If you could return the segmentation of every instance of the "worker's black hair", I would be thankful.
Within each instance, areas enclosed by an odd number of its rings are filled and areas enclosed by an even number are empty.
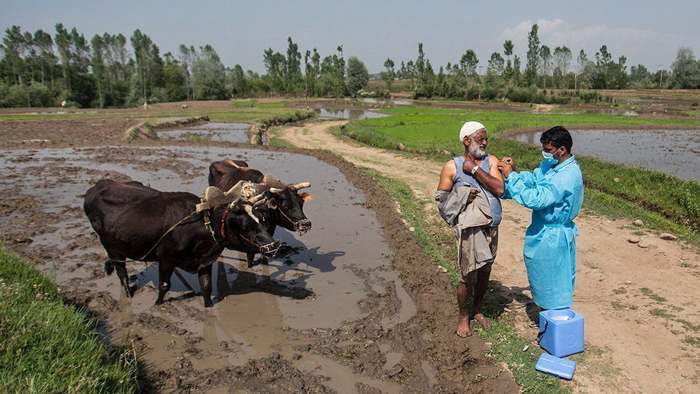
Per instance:
[[[561,126],[555,126],[542,134],[540,141],[543,144],[550,144],[559,149],[562,145],[566,148],[568,153],[571,153],[573,142],[572,138],[568,130]]]

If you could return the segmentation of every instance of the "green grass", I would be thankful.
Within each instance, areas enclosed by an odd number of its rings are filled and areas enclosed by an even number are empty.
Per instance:
[[[0,115],[0,121],[13,121],[36,120],[48,120],[46,119],[54,120],[77,119],[95,117],[97,114],[79,113],[71,113],[69,114],[12,114]],[[27,109],[31,112],[31,109]]]
[[[279,137],[280,133],[280,127],[271,127],[268,131],[270,135],[270,140],[269,138],[268,144],[271,146],[291,148],[296,146]]]
[[[397,114],[393,117],[370,119],[350,123],[341,130],[343,135],[369,145],[387,149],[398,149],[400,143],[413,152],[442,163],[449,157],[443,151],[448,151],[451,155],[461,154],[463,149],[455,135],[465,120],[477,119],[486,125],[489,130],[489,152],[499,157],[511,156],[522,170],[531,170],[540,164],[541,158],[537,147],[498,137],[501,131],[517,128],[558,125],[685,125],[697,127],[700,123],[688,120],[663,120],[592,114],[539,114],[428,108],[396,108],[383,111]],[[576,157],[581,165],[586,187],[584,208],[612,216],[643,220],[648,227],[659,231],[676,233],[694,245],[700,245],[700,183],[681,179],[658,171],[624,167],[620,165],[586,157]]]
[[[497,360],[507,363],[517,382],[525,392],[542,393],[570,393],[569,389],[560,385],[558,379],[535,370],[536,361],[543,352],[540,348],[532,344],[532,338],[523,338],[516,333],[512,320],[514,316],[503,313],[503,304],[488,298],[485,303],[485,313],[492,321],[492,328],[488,330],[477,329],[481,337],[492,344],[490,352]],[[415,230],[414,235],[423,250],[437,264],[446,269],[454,286],[459,282],[459,270],[456,264],[457,256],[454,237],[451,232],[445,230],[447,225],[439,220],[428,216],[422,204],[415,199],[409,186],[400,181],[383,176],[377,171],[367,170],[368,174],[385,188],[390,195],[400,204],[402,215]],[[498,283],[491,281],[490,287],[498,289]],[[526,346],[530,346],[527,351],[522,351]],[[450,244],[453,248],[446,248]]]
[[[114,347],[109,350],[99,343],[95,330],[97,320],[88,318],[73,306],[66,306],[57,286],[45,275],[33,269],[29,263],[7,252],[0,246],[0,360],[0,392],[11,393],[59,393],[68,392],[103,393],[133,393],[138,389],[136,380],[137,366],[133,350],[126,347]]]
[[[398,115],[392,117],[368,119],[355,123],[352,127],[368,129],[387,138],[395,143],[401,143],[413,149],[438,150],[445,149],[461,153],[461,146],[457,137],[458,131],[465,120],[476,119],[486,126],[491,136],[510,129],[544,126],[563,125],[682,125],[699,126],[698,122],[691,120],[675,120],[651,119],[613,115],[587,114],[542,114],[496,111],[483,111],[431,108],[402,108],[385,109],[382,112]]]

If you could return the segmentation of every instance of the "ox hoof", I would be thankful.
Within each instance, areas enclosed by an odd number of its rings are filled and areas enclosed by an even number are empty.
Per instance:
[[[126,298],[133,298],[134,294],[134,292],[127,286],[124,287],[125,291],[125,294]]]
[[[205,299],[204,306],[205,308],[209,308],[213,307],[213,304],[211,300],[207,301]]]

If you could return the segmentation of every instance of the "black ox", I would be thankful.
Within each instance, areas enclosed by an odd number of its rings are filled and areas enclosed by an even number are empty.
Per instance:
[[[309,187],[310,183],[302,183],[286,185],[280,181],[249,166],[245,161],[227,159],[214,162],[210,165],[209,186],[215,186],[225,191],[240,181],[245,181],[264,184],[267,188],[266,195],[267,203],[257,208],[263,218],[263,225],[269,233],[274,235],[274,231],[278,225],[288,230],[297,232],[302,235],[311,229],[311,222],[305,215],[303,211],[303,204],[313,199],[313,195],[306,192],[298,193],[298,190]],[[255,252],[249,252],[247,256],[248,268],[253,266]],[[265,256],[263,256],[262,263],[267,263]]]
[[[170,287],[170,279],[176,267],[198,275],[205,307],[212,306],[211,294],[212,290],[211,275],[213,265],[225,248],[251,253],[275,254],[280,246],[279,241],[274,240],[261,224],[262,217],[253,208],[254,204],[264,204],[264,195],[260,191],[264,187],[243,181],[224,192],[210,186],[205,193],[206,204],[200,204],[200,197],[187,192],[161,192],[137,182],[122,183],[109,180],[101,180],[85,194],[84,210],[108,255],[104,270],[110,275],[116,266],[117,274],[128,298],[134,296],[128,282],[125,259],[159,262],[159,294],[155,305],[161,304]]]

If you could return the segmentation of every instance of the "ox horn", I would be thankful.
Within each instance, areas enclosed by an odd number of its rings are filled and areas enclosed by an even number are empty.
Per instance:
[[[258,202],[265,197],[264,193],[261,193],[252,197],[248,200],[249,203],[254,204],[258,203]]]
[[[290,186],[290,189],[293,191],[297,191],[301,189],[310,187],[310,183],[308,182],[302,182],[304,183],[300,183]]]
[[[253,207],[250,205],[247,204],[243,206],[247,214],[254,220],[258,223],[260,223],[258,218],[257,218],[253,212]]]
[[[241,167],[234,162],[234,161],[229,158],[227,158],[223,161],[230,165],[236,168],[240,168]]]
[[[272,193],[278,194],[282,194],[283,190],[283,189],[273,187],[268,190]]]

